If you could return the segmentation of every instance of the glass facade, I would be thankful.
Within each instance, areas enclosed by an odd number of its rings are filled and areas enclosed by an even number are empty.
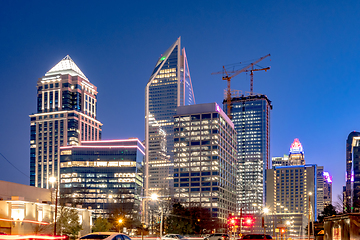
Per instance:
[[[180,37],[158,60],[146,87],[145,108],[145,143],[147,151],[145,165],[145,194],[156,192],[162,195],[167,195],[172,194],[173,186],[173,152],[174,140],[173,117],[176,112],[177,107],[196,103],[195,102],[189,70],[186,56],[185,49],[181,50],[180,41]]]
[[[346,143],[346,184],[344,194],[344,212],[360,212],[360,133],[354,131],[349,134]]]
[[[212,214],[212,216],[218,218],[223,225],[221,226],[225,228],[228,216],[236,211],[236,134],[233,124],[216,103],[210,103],[208,104],[201,104],[179,107],[174,118],[174,192],[175,190],[174,198],[186,207],[191,206],[200,206],[209,210]]]
[[[67,56],[46,73],[44,77],[40,78],[37,83],[37,113],[30,115],[31,124],[30,127],[30,185],[43,188],[50,188],[49,177],[55,177],[59,180],[59,157],[58,150],[60,146],[75,145],[79,145],[81,141],[101,139],[101,131],[102,123],[96,119],[97,88],[92,84],[89,81],[69,56]]]
[[[260,212],[264,202],[265,198],[264,194],[265,190],[265,171],[269,166],[269,125],[270,111],[272,108],[270,100],[264,95],[253,95],[245,96],[243,95],[231,98],[231,115],[237,134],[237,165],[238,169],[237,176],[237,206],[239,211],[241,208],[244,213],[249,213]],[[224,101],[224,111],[227,111],[226,99]],[[254,209],[254,205],[259,206]]]
[[[94,217],[100,217],[107,218],[112,214],[124,213],[125,217],[140,220],[140,211],[143,182],[143,171],[144,147],[137,138],[129,140],[95,141],[83,142],[81,146],[60,147],[60,188],[61,200],[63,204],[71,204],[73,207],[79,204],[85,207],[91,207],[94,211]]]

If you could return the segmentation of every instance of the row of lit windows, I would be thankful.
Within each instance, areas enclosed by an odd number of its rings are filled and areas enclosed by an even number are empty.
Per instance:
[[[71,161],[67,162],[61,163],[61,167],[103,167],[134,167],[136,166],[136,162],[132,162],[112,161],[109,162],[105,161],[99,161],[95,162],[89,161]]]

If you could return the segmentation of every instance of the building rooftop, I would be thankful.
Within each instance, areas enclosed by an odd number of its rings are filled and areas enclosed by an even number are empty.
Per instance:
[[[48,76],[56,74],[69,74],[72,76],[79,76],[84,79],[88,81],[87,77],[84,74],[80,69],[70,57],[69,55],[66,55],[63,59],[52,68],[44,75],[47,76]]]

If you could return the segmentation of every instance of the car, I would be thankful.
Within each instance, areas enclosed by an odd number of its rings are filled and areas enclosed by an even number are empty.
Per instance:
[[[165,240],[175,240],[177,239],[186,240],[188,239],[183,236],[179,234],[167,234],[165,235],[160,239]]]
[[[247,234],[243,236],[242,239],[246,239],[259,240],[267,239],[271,239],[273,238],[269,235],[259,234]],[[264,237],[265,235],[265,239]]]
[[[229,240],[229,235],[222,233],[215,233],[213,234],[212,234],[204,238],[204,240]]]
[[[131,238],[125,234],[113,232],[95,232],[83,236],[78,239],[81,240],[131,240]]]

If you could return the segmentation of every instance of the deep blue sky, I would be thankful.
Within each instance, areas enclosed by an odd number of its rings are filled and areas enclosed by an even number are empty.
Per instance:
[[[281,156],[287,153],[294,138],[299,138],[304,147],[306,162],[321,165],[333,175],[334,198],[339,194],[344,183],[345,161],[345,141],[350,131],[360,130],[360,113],[357,101],[360,87],[359,77],[360,19],[358,13],[360,9],[360,1],[27,1],[3,0],[0,4],[0,104],[0,153],[29,176],[29,114],[36,112],[36,81],[68,53],[92,83],[98,87],[98,118],[103,124],[103,139],[137,137],[144,140],[144,90],[157,59],[178,37],[182,36],[182,45],[186,48],[195,96],[197,103],[222,102],[226,82],[221,80],[221,75],[211,75],[212,72],[220,71],[222,65],[255,59],[270,53],[271,57],[260,64],[265,67],[271,65],[271,71],[255,73],[254,92],[266,94],[273,103],[271,118],[271,156]],[[0,180],[29,184],[29,180],[0,156]],[[249,77],[244,74],[232,79],[232,89],[249,90]]]

